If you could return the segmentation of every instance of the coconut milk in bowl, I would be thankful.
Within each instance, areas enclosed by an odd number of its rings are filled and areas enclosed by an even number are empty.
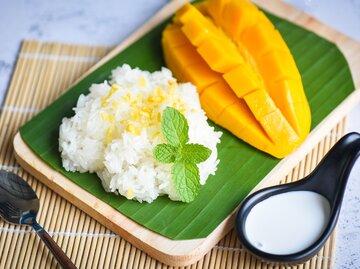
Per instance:
[[[306,261],[315,255],[325,243],[335,227],[339,214],[347,181],[351,170],[360,153],[360,133],[350,133],[339,140],[310,175],[296,182],[263,189],[254,193],[244,200],[239,209],[235,225],[238,237],[244,247],[260,259],[275,264],[298,264]]]

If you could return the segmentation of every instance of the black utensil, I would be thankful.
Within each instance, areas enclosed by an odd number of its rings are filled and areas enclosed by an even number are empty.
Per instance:
[[[296,264],[304,262],[312,257],[319,251],[333,231],[337,223],[346,186],[349,175],[352,168],[360,154],[360,134],[354,132],[346,135],[337,142],[331,149],[314,170],[314,171],[302,180],[292,183],[267,188],[257,191],[244,200],[240,207],[235,220],[235,225],[238,237],[243,246],[260,259],[275,264]],[[322,195],[330,202],[330,215],[329,220],[320,238],[309,247],[299,252],[286,255],[277,255],[264,252],[252,245],[248,239],[246,234],[245,225],[246,219],[252,208],[257,204],[272,196],[291,191],[311,191]]]
[[[13,173],[2,170],[0,172],[0,216],[6,221],[13,224],[27,225],[33,227],[38,235],[53,254],[63,269],[76,269],[76,267],[61,249],[43,228],[36,222],[36,218],[39,208],[39,201],[33,189],[20,177]]]

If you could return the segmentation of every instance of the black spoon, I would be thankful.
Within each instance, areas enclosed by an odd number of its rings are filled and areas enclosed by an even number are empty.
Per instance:
[[[36,222],[36,218],[39,208],[39,201],[33,189],[20,177],[13,173],[2,170],[0,170],[0,217],[1,217],[8,222],[14,224],[27,225],[33,227],[38,235],[53,254],[63,269],[76,269],[76,267],[61,249],[43,228]]]
[[[304,262],[314,256],[319,251],[333,231],[337,223],[346,186],[349,175],[352,168],[360,154],[360,134],[354,132],[346,135],[337,142],[322,160],[310,175],[299,181],[291,183],[267,188],[257,191],[245,199],[242,203],[237,214],[235,221],[235,225],[238,237],[243,246],[260,259],[275,264],[296,264]],[[259,203],[272,196],[291,191],[311,191],[323,195],[328,201],[330,205],[330,216],[327,224],[321,236],[310,246],[296,253],[284,255],[271,254],[263,251],[251,244],[246,234],[245,225],[246,219],[253,207]]]

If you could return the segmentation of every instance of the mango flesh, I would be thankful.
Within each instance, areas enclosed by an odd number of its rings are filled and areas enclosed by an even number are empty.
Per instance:
[[[201,105],[211,120],[230,131],[236,136],[253,146],[278,158],[285,157],[300,145],[309,133],[311,120],[311,115],[308,103],[303,88],[301,78],[295,62],[284,40],[268,19],[256,6],[245,0],[209,0],[193,6],[188,3],[177,12],[172,23],[164,29],[162,40],[165,62],[180,82],[191,82],[196,85],[200,96]]]

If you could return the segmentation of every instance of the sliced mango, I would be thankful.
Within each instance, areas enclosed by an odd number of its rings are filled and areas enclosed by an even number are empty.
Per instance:
[[[224,74],[223,76],[225,80],[233,90],[238,97],[242,98],[249,93],[257,89],[261,88],[261,82],[260,82],[258,77],[253,71],[249,65],[239,65],[239,66],[232,70]]]
[[[234,39],[234,37],[239,38],[246,29],[253,26],[257,23],[260,12],[255,6],[250,3],[246,1],[231,0],[223,9],[221,16],[219,17],[219,21],[215,20],[216,23],[220,22],[219,24],[227,33],[231,33],[231,35]],[[216,0],[209,0],[209,2],[216,2]],[[209,12],[211,13],[212,11],[210,8]]]
[[[311,116],[309,104],[308,104],[305,93],[304,94],[302,83],[300,78],[296,79],[284,79],[268,84],[268,90],[270,95],[274,101],[276,105],[280,110],[294,130],[300,136],[300,140],[304,140],[309,132],[310,127],[311,123]]]
[[[284,40],[267,17],[255,6],[245,0],[209,0],[198,4],[199,10],[188,3],[179,10],[174,18],[174,22],[165,28],[162,41],[164,52],[165,62],[180,81],[189,81],[197,86],[201,104],[210,119],[227,129],[236,136],[255,147],[276,157],[281,158],[287,155],[297,148],[306,137],[309,131],[311,122],[311,115],[309,107],[303,88],[300,75],[295,62]]]
[[[240,64],[244,63],[244,59],[239,53],[236,47],[233,43],[229,42],[224,42],[224,40],[214,39],[213,42],[205,42],[198,46],[197,50],[202,57],[208,64],[212,70],[222,73],[224,73],[234,68]]]
[[[259,89],[257,90],[252,92],[243,97],[255,117],[258,120],[269,114],[273,112],[277,109],[275,104],[268,94],[264,89]]]
[[[200,96],[200,101],[202,106],[208,115],[212,115],[211,118],[215,121],[217,121],[220,114],[229,106],[237,102],[238,100],[237,96],[233,92],[226,82],[223,80],[218,81],[218,82],[211,85],[203,90]]]
[[[170,24],[166,26],[166,31],[165,29],[163,39],[166,39],[167,41],[167,45],[171,48],[179,47],[184,46],[188,46],[191,44],[184,34],[182,32],[180,28],[175,26],[171,24]]]
[[[170,52],[171,57],[173,58],[174,62],[180,66],[187,67],[195,64],[204,63],[204,61],[196,51],[190,46],[183,46],[181,47],[180,47],[175,50],[171,50]]]
[[[266,129],[267,133],[272,140],[276,144],[280,144],[284,141],[286,141],[288,147],[296,146],[296,142],[297,142],[299,138],[298,136],[290,125],[285,119],[281,113],[277,108],[276,110],[260,118],[259,121],[265,130]],[[276,122],[276,124],[273,123]]]
[[[212,20],[206,17],[199,11],[194,7],[187,3],[182,9],[186,10],[177,15],[179,21],[182,26],[181,30],[182,30],[192,44],[197,47],[203,43],[208,41],[210,39],[217,39],[224,40],[228,39],[224,32],[215,25]]]
[[[298,131],[300,138],[300,140],[304,140],[308,134],[311,124],[311,113],[309,105],[307,102],[300,102],[298,103],[289,103],[288,105],[284,106],[280,109],[284,115],[287,115],[288,121],[295,131],[300,130]],[[297,115],[301,115],[301,118],[297,117]]]
[[[240,138],[251,145],[255,146],[259,149],[266,152],[267,152],[275,147],[272,142],[259,123],[255,118],[243,100],[239,99],[239,101],[230,106],[225,110],[223,112],[215,122],[220,125],[229,130],[236,136]]]
[[[208,12],[215,21],[221,21],[222,19],[222,14],[225,6],[227,6],[231,0],[218,0],[216,1],[207,1],[207,6],[208,6],[207,10]]]
[[[192,5],[198,10],[205,16],[210,16],[210,14],[208,12],[208,3],[205,1],[201,2],[195,3]]]
[[[208,68],[207,64],[204,61],[193,65],[186,67],[186,73],[185,78],[186,76],[187,81],[190,81],[197,86],[198,93],[202,93],[203,90],[207,87],[214,83],[218,82],[221,78],[218,73],[215,72]]]
[[[295,63],[290,53],[286,52],[278,51],[273,51],[264,55],[257,61],[259,69],[264,79],[265,83],[271,83],[277,81],[281,79],[297,79],[301,77],[298,71]]]
[[[204,42],[210,37],[210,38],[214,38],[216,35],[214,29],[211,29],[205,21],[191,21],[186,24],[181,29],[183,32],[194,46],[198,46]]]
[[[240,40],[248,49],[254,57],[258,58],[268,52],[275,51],[273,50],[288,52],[289,50],[286,44],[283,40],[279,32],[275,29],[274,29],[272,25],[266,24],[257,24],[252,27],[248,28],[243,34]]]

